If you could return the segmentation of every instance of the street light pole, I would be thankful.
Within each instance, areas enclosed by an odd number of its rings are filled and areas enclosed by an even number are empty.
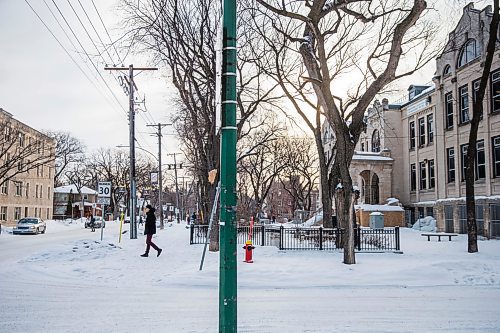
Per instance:
[[[222,106],[221,115],[221,149],[220,164],[221,168],[220,219],[220,268],[219,291],[219,333],[237,332],[237,278],[236,197],[236,147],[237,135],[236,112],[236,83],[237,79],[236,66],[237,61],[236,36],[236,0],[224,0],[223,17],[223,32],[222,95],[221,102]]]
[[[159,212],[160,222],[160,229],[164,229],[164,223],[162,199],[162,192],[163,188],[162,183],[162,163],[161,154],[162,132],[162,128],[166,126],[172,124],[165,124],[159,123],[155,125],[146,125],[149,126],[157,126],[158,131],[154,134],[158,136],[158,171],[159,172],[158,179],[158,198],[160,213]]]

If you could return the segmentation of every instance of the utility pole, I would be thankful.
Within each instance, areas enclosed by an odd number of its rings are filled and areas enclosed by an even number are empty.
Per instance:
[[[175,178],[176,196],[176,208],[179,212],[180,211],[179,206],[179,193],[178,180],[177,167],[176,158],[176,154],[180,154],[178,153],[171,153],[166,155],[173,156],[174,158],[174,170]],[[180,213],[176,212],[176,219],[179,224],[179,214]],[[181,217],[182,219],[182,214]]]
[[[139,71],[157,70],[157,68],[134,68],[132,64],[127,67],[105,67],[104,70],[109,70],[128,71],[128,80],[126,80],[128,84],[128,89],[129,103],[129,134],[130,156],[130,166],[129,170],[130,184],[130,235],[130,239],[137,239],[137,234],[136,207],[137,203],[136,190],[136,179],[135,156],[135,115],[134,92],[137,88],[134,81],[134,70]]]
[[[164,229],[164,223],[162,199],[162,193],[163,189],[162,182],[162,161],[161,156],[162,128],[172,124],[167,124],[157,123],[159,124],[151,125],[146,125],[149,126],[157,126],[157,133],[154,134],[158,136],[158,173],[159,171],[158,180],[158,198],[159,206],[160,214],[159,212],[160,222],[160,229]]]
[[[223,0],[223,33],[222,64],[221,133],[220,180],[221,184],[220,201],[220,267],[219,290],[219,333],[237,332],[237,257],[236,194],[236,147],[237,135],[236,112],[236,83],[237,79],[236,66],[237,61],[236,34],[236,0]]]

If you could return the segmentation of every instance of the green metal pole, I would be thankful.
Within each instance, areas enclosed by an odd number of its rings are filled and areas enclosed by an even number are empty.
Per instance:
[[[237,79],[236,68],[236,0],[224,0],[223,11],[223,59],[221,80],[222,84],[221,131],[221,160],[220,227],[220,268],[219,291],[219,332],[223,333],[232,332],[237,332],[237,240],[236,209],[236,144],[237,138],[236,115],[236,83]]]

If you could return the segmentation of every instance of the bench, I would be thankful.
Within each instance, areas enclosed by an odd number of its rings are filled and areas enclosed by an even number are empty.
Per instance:
[[[454,237],[458,236],[458,234],[448,233],[424,233],[420,235],[423,236],[427,236],[429,242],[431,237],[437,237],[439,242],[441,238],[442,237],[448,237],[450,242],[451,240],[451,238]]]

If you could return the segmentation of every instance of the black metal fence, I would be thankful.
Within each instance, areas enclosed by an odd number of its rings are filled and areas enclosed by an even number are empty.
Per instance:
[[[253,228],[252,237],[253,245],[270,246],[275,246],[281,250],[342,250],[343,238],[345,233],[345,229],[317,228],[285,228],[282,226],[257,226]],[[369,252],[400,251],[400,234],[399,227],[394,228],[375,229],[365,228],[355,228],[355,247],[357,252]],[[190,244],[204,244],[207,236],[208,225],[191,225],[190,234]],[[248,238],[249,230],[249,226],[238,226],[237,240],[238,244],[244,244]]]

